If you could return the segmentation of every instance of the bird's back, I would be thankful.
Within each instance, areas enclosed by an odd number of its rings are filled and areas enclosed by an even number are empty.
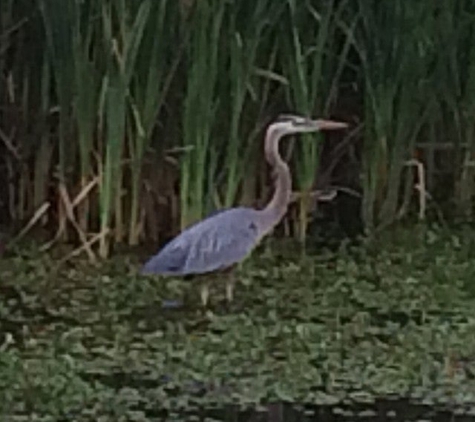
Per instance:
[[[251,208],[239,207],[218,212],[188,228],[170,242],[156,255],[147,262],[142,269],[143,274],[185,275],[190,274],[201,274],[227,268],[241,261],[249,254],[260,238],[261,233],[259,221],[259,211]]]

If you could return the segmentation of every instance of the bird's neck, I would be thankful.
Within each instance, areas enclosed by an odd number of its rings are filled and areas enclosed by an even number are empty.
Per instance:
[[[286,213],[290,199],[292,187],[291,177],[288,165],[282,159],[279,153],[279,143],[281,135],[270,130],[266,136],[265,150],[266,158],[269,163],[273,168],[274,186],[274,193],[268,205],[262,210],[263,220],[267,226],[265,231],[268,232],[274,228],[280,221]]]

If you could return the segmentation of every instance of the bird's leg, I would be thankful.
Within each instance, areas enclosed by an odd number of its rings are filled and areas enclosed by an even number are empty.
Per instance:
[[[201,301],[203,306],[206,307],[208,303],[209,295],[209,286],[207,282],[205,280],[201,286],[201,293],[200,291],[201,297]]]
[[[235,276],[234,271],[232,271],[227,275],[226,284],[226,297],[228,302],[232,302],[233,300],[233,296],[235,281]]]

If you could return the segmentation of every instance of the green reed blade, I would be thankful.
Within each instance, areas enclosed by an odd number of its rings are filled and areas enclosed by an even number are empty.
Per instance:
[[[255,76],[255,70],[266,57],[273,42],[270,31],[278,20],[283,8],[274,2],[261,0],[252,7],[245,3],[234,2],[228,11],[228,33],[230,70],[229,87],[229,116],[226,120],[226,126],[229,120],[229,134],[221,147],[224,152],[223,167],[226,171],[225,184],[224,206],[228,207],[234,204],[239,186],[244,176],[248,162],[249,154],[254,150],[253,139],[242,130],[243,119],[246,109],[245,104],[253,84]],[[254,122],[248,125],[248,130],[253,130]]]
[[[110,77],[106,83],[105,114],[106,133],[105,136],[105,161],[103,167],[102,179],[100,193],[101,214],[100,215],[100,224],[102,235],[99,252],[102,257],[106,257],[109,252],[109,246],[108,237],[104,235],[110,228],[111,221],[114,214],[114,208],[116,201],[115,195],[121,195],[117,190],[117,183],[120,178],[121,171],[120,171],[123,143],[125,132],[125,118],[126,112],[125,89],[123,83],[123,79],[119,73],[111,72]]]
[[[227,4],[219,1],[205,0],[197,3],[192,23],[193,27],[188,52],[189,65],[183,119],[183,141],[185,146],[193,146],[192,150],[185,154],[181,162],[181,185],[180,189],[181,207],[181,224],[182,228],[203,217],[208,197],[208,175],[215,173],[216,153],[210,146],[212,142],[212,133],[218,104],[216,96],[216,86],[218,74],[219,49],[224,11]]]
[[[338,7],[333,1],[319,3],[315,5],[309,5],[304,8],[294,0],[288,0],[287,4],[289,12],[285,28],[282,32],[283,61],[284,75],[288,77],[289,83],[287,94],[289,103],[294,105],[296,112],[309,116],[314,116],[323,112],[332,88],[337,82],[334,78],[340,75],[348,49],[339,51],[335,44],[335,32],[337,27],[335,23],[335,15],[346,6],[346,2],[341,2]],[[311,190],[314,182],[318,163],[318,157],[319,145],[313,141],[304,141],[297,143],[298,153],[295,160],[296,176],[296,183],[300,191],[307,192]],[[308,221],[307,217],[308,199],[304,193],[299,203],[299,217],[297,223],[297,234],[302,243],[305,238]],[[305,32],[300,28],[313,28]],[[315,135],[302,137],[311,138]],[[289,149],[293,149],[292,143]]]
[[[73,96],[74,78],[73,35],[73,29],[77,19],[78,7],[75,0],[38,0],[44,23],[48,52],[53,64],[52,68],[54,76],[56,94],[58,98],[59,112],[60,117],[59,122],[59,158],[58,162],[59,176],[65,183],[67,166],[72,162],[74,157],[69,137],[71,133],[71,127],[70,108]]]
[[[363,156],[364,164],[363,181],[365,193],[363,209],[367,226],[370,231],[378,226],[388,224],[395,219],[398,206],[401,177],[405,162],[410,156],[416,138],[421,127],[421,117],[425,115],[426,102],[423,97],[428,93],[423,82],[427,74],[429,63],[425,54],[426,47],[420,37],[428,23],[427,10],[420,4],[398,1],[392,3],[390,8],[379,6],[372,7],[363,1],[358,2],[360,22],[355,33],[356,41],[355,47],[360,56],[365,84],[365,143]],[[410,27],[418,28],[413,31],[407,31]]]
[[[131,159],[131,169],[132,173],[129,236],[129,244],[137,244],[140,233],[140,226],[139,222],[140,214],[141,173],[145,151],[150,142],[157,120],[161,108],[164,104],[164,98],[169,87],[167,83],[173,76],[175,68],[171,63],[177,60],[183,51],[169,47],[180,43],[176,36],[179,10],[176,4],[169,2],[153,3],[148,13],[149,19],[144,29],[143,39],[137,54],[137,61],[132,80],[132,86],[130,102],[134,119],[136,133],[129,137],[129,147]],[[158,144],[159,151],[163,153],[163,145]],[[175,26],[171,23],[175,21]]]

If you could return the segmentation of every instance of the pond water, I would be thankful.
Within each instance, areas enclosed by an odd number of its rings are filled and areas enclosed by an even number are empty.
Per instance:
[[[56,258],[25,251],[0,260],[0,413],[6,421],[174,421],[187,420],[272,421],[475,421],[475,336],[474,297],[475,263],[471,239],[457,238],[457,249],[443,236],[433,241],[392,242],[391,246],[310,257],[287,256],[275,248],[261,250],[240,269],[235,301],[228,307],[218,278],[207,312],[200,307],[198,287],[190,280],[145,278],[137,275],[138,262],[135,257],[122,256],[97,268],[79,261],[58,267]]]

